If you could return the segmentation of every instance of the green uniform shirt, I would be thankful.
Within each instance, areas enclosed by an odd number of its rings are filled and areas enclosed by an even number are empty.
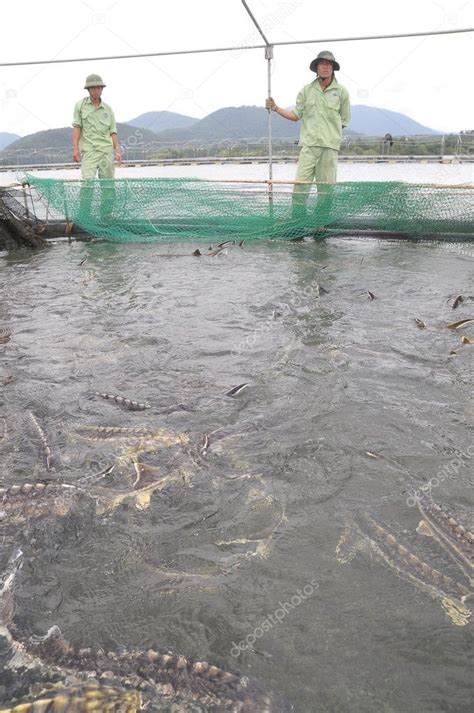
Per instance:
[[[110,106],[101,100],[99,107],[95,108],[89,96],[76,103],[74,110],[73,126],[81,128],[81,135],[79,143],[80,150],[84,152],[92,151],[99,152],[110,152],[113,146],[111,135],[117,132],[116,124],[114,114]]]
[[[348,125],[350,118],[350,103],[348,90],[334,79],[324,92],[318,79],[305,86],[298,95],[294,112],[297,117],[303,120],[299,142],[300,146],[316,146],[333,149],[338,151],[340,147],[343,128]]]

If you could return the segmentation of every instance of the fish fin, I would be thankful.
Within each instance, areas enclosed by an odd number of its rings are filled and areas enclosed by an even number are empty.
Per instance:
[[[421,520],[418,525],[416,529],[416,532],[421,535],[423,535],[429,537],[434,537],[434,534],[432,529],[429,524],[426,520]]]
[[[159,469],[135,461],[134,464],[136,474],[136,478],[133,484],[133,489],[138,490],[146,486],[157,482],[163,479],[163,477]]]
[[[441,604],[447,615],[456,626],[464,626],[468,623],[472,613],[472,611],[457,601],[448,597],[443,597]]]
[[[115,463],[103,470],[95,474],[85,476],[77,480],[77,483],[81,485],[88,484],[93,484],[107,476],[113,471],[115,467]]]
[[[362,544],[362,540],[355,528],[348,526],[339,541],[336,547],[336,557],[337,561],[344,564],[350,562],[354,557],[359,549],[361,549]]]
[[[228,396],[235,396],[239,394],[242,391],[250,385],[247,383],[242,383],[232,388],[223,395]]]

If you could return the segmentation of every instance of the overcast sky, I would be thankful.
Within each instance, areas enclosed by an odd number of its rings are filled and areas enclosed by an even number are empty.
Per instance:
[[[84,95],[84,79],[90,73],[100,73],[107,85],[102,98],[113,106],[117,121],[125,121],[150,110],[168,110],[200,118],[223,106],[263,105],[267,88],[267,67],[263,49],[195,55],[19,67],[0,67],[0,130],[22,135],[71,124],[74,103]],[[84,57],[259,44],[260,39],[240,0],[26,0],[2,2],[1,62]],[[337,79],[349,89],[352,104],[364,104],[400,112],[432,128],[449,131],[474,128],[472,105],[472,65],[473,33],[442,36],[350,42],[324,42],[276,48],[272,76],[273,96],[282,107],[294,104],[298,90],[315,77],[309,70],[309,63],[321,49],[331,49],[342,67]],[[306,40],[472,27],[473,0],[398,0],[394,2],[367,0],[247,0],[270,41]]]

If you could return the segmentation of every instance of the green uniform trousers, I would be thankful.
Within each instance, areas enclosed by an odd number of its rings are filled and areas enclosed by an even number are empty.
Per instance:
[[[336,181],[338,150],[316,146],[303,146],[301,149],[297,166],[296,181],[302,181],[309,184],[314,181],[318,184],[332,183]],[[293,191],[294,201],[301,205],[305,205],[311,186],[309,185],[295,185]],[[325,192],[325,185],[318,185],[318,193]]]
[[[94,179],[98,176],[99,179],[114,179],[115,174],[114,155],[113,151],[105,153],[103,152],[87,151],[82,154],[81,161],[81,172],[84,183],[81,189],[80,208],[80,215],[88,221],[92,217],[101,222],[109,222],[114,204],[115,198],[114,181],[101,180],[100,186],[96,186]],[[96,213],[96,203],[94,200],[94,193],[97,189],[100,193],[100,204],[99,214],[92,216],[92,212]]]
[[[85,180],[97,178],[114,178],[115,174],[114,153],[112,150],[106,153],[105,152],[89,151],[83,153],[81,159],[81,168],[82,178]]]

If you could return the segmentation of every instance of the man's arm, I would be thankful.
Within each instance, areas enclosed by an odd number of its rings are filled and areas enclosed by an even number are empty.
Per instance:
[[[350,101],[349,94],[346,89],[342,94],[341,98],[340,115],[341,115],[342,127],[345,128],[350,123],[351,114]]]
[[[116,123],[114,112],[110,110],[111,114],[110,133],[113,145],[115,156],[116,161],[121,164],[122,158],[120,150],[120,147],[118,139]]]
[[[81,135],[81,126],[74,126],[73,129],[72,144],[73,142],[73,162],[80,162],[80,156],[79,143]]]
[[[111,134],[111,137],[115,154],[115,158],[119,164],[122,162],[122,158],[118,138],[118,136],[116,132],[115,132]]]
[[[269,97],[266,101],[266,108],[274,111],[281,116],[292,121],[298,121],[299,117],[295,113],[295,112],[278,107],[272,97]]]
[[[83,100],[76,103],[74,107],[73,120],[72,124],[73,126],[73,134],[72,138],[73,148],[73,161],[78,162],[81,160],[79,146],[79,142],[81,137],[82,129],[82,108],[84,101]]]

